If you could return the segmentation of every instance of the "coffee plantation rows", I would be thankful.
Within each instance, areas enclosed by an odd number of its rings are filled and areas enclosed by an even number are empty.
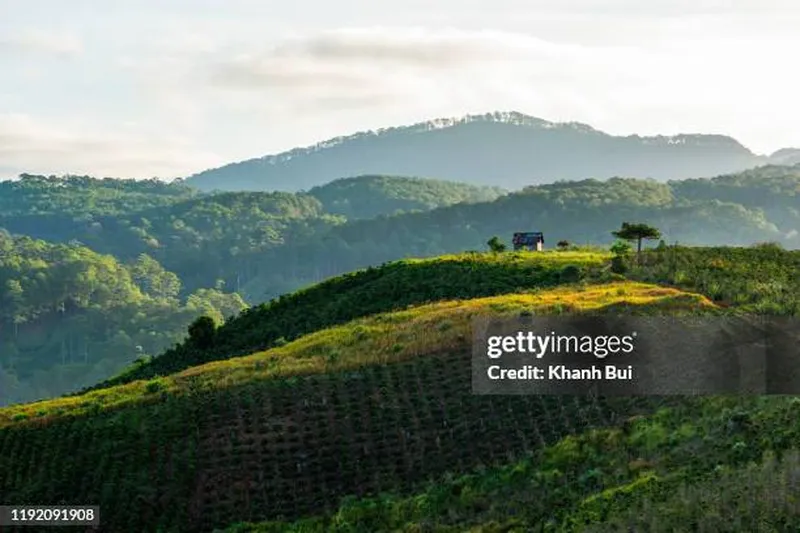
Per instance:
[[[594,532],[645,531],[654,532],[697,531],[796,531],[800,510],[797,500],[797,476],[800,471],[800,430],[795,415],[800,399],[779,397],[755,398],[716,397],[679,400],[657,409],[652,415],[627,418],[611,426],[584,430],[533,450],[523,458],[497,467],[484,467],[445,476],[411,497],[389,492],[369,498],[348,498],[336,511],[291,522],[238,523],[224,533],[345,533],[387,531],[453,533],[465,531],[485,533],[518,532]]]

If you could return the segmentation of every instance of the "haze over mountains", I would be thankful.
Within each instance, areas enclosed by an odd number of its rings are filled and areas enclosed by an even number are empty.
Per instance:
[[[660,180],[706,177],[738,171],[766,164],[792,164],[800,161],[800,149],[782,149],[769,156],[755,154],[733,138],[724,135],[686,134],[671,136],[613,136],[578,122],[554,123],[517,112],[496,112],[459,118],[438,119],[403,127],[394,127],[331,139],[310,147],[230,164],[193,175],[186,182],[202,190],[244,191],[277,190],[296,192],[324,184],[336,178],[372,174],[420,176],[514,189],[552,181],[623,176],[648,177]]]

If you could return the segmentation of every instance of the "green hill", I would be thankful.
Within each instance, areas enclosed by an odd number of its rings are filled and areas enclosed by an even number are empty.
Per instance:
[[[371,314],[442,299],[473,298],[556,285],[571,279],[594,281],[610,279],[610,253],[602,251],[550,251],[540,253],[464,254],[421,260],[399,261],[337,277],[311,287],[251,308],[229,321],[217,330],[213,342],[202,348],[189,341],[169,350],[149,362],[132,367],[122,374],[97,386],[101,387],[172,373],[193,365],[261,350],[319,329]],[[726,306],[734,306],[743,312],[795,315],[800,311],[800,251],[787,251],[773,245],[751,248],[701,248],[679,247],[647,251],[641,265],[631,264],[626,275],[633,279],[678,287],[707,295]]]
[[[387,492],[373,497],[347,499],[333,512],[292,522],[240,523],[224,530],[228,533],[290,533],[386,531],[453,533],[495,533],[549,531],[558,533],[640,531],[665,533],[679,531],[743,531],[794,532],[800,518],[796,482],[800,466],[799,453],[800,429],[795,420],[798,398],[713,398],[686,400],[681,404],[659,408],[654,414],[628,418],[608,427],[586,430],[531,451],[522,459],[499,466],[452,473],[410,496]]]
[[[558,285],[568,276],[578,279],[598,276],[610,257],[607,252],[584,252],[579,251],[538,254],[464,254],[421,260],[404,260],[344,275],[248,309],[219,328],[210,345],[200,347],[190,341],[169,350],[145,364],[137,365],[122,375],[98,386],[108,386],[168,374],[205,362],[251,353],[320,329],[368,315],[444,299],[466,299]],[[577,273],[570,274],[568,267],[578,267]]]
[[[338,179],[324,185],[313,187],[307,193],[321,201],[327,212],[345,216],[348,220],[367,219],[413,211],[425,211],[453,204],[491,201],[507,192],[498,187],[478,186],[449,181],[395,176],[358,176],[360,177]]]
[[[501,464],[587,428],[602,427],[671,403],[661,398],[623,398],[605,401],[591,398],[523,397],[476,396],[471,393],[471,317],[488,314],[514,316],[520,313],[591,312],[716,313],[722,312],[705,298],[651,285],[620,283],[570,287],[479,299],[447,301],[364,318],[313,333],[280,347],[246,357],[210,363],[163,378],[126,384],[77,396],[0,409],[0,493],[14,503],[91,501],[103,506],[104,526],[110,530],[206,531],[244,520],[291,519],[335,509],[343,497],[391,491],[406,494],[450,472]]]

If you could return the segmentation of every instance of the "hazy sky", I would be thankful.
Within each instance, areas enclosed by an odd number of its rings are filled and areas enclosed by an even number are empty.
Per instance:
[[[407,124],[431,118],[513,109],[552,121],[581,121],[613,134],[721,133],[731,135],[759,154],[800,144],[800,3],[795,0],[606,0],[401,0],[293,0],[289,1],[223,0],[0,0],[0,179],[24,172],[129,177],[178,177],[224,163],[269,154],[366,129]]]

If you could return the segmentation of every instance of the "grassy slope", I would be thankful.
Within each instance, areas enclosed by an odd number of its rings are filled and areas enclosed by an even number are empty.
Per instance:
[[[98,385],[99,388],[173,373],[206,362],[245,355],[312,332],[361,317],[444,299],[485,297],[539,287],[551,287],[564,282],[565,269],[572,264],[579,267],[581,276],[590,280],[607,279],[605,270],[611,254],[596,251],[554,252],[542,253],[464,254],[425,259],[398,261],[340,276],[251,309],[225,324],[218,332],[213,348],[200,350],[185,344],[166,352],[149,363],[132,367],[121,375]],[[648,251],[644,264],[628,274],[632,279],[671,286],[708,295],[713,301],[748,312],[796,315],[800,310],[800,251],[788,251],[767,246],[758,248],[671,248],[662,252]]]
[[[635,413],[648,412],[667,400],[646,398],[600,401],[588,398],[516,397],[488,397],[471,395],[470,317],[486,313],[515,315],[522,311],[548,312],[625,311],[659,313],[714,312],[718,309],[705,298],[676,290],[637,283],[617,283],[439,303],[361,319],[305,336],[287,345],[247,357],[215,362],[150,382],[136,382],[86,394],[0,410],[0,493],[17,503],[97,501],[105,511],[109,528],[120,527],[130,530],[206,530],[240,520],[296,517],[334,509],[343,496],[392,491],[402,494],[450,471],[468,471],[480,465],[500,464],[586,428],[606,426]]]
[[[394,262],[333,278],[308,288],[252,308],[219,328],[213,348],[198,350],[187,343],[162,355],[143,365],[131,367],[128,371],[97,386],[101,388],[174,373],[199,364],[249,354],[321,329],[373,314],[395,310],[439,300],[475,298],[513,292],[538,287],[551,287],[563,282],[563,270],[571,264],[580,268],[580,276],[592,276],[606,264],[610,256],[605,252],[565,252],[490,254],[467,254],[444,256],[431,259],[412,259]]]

